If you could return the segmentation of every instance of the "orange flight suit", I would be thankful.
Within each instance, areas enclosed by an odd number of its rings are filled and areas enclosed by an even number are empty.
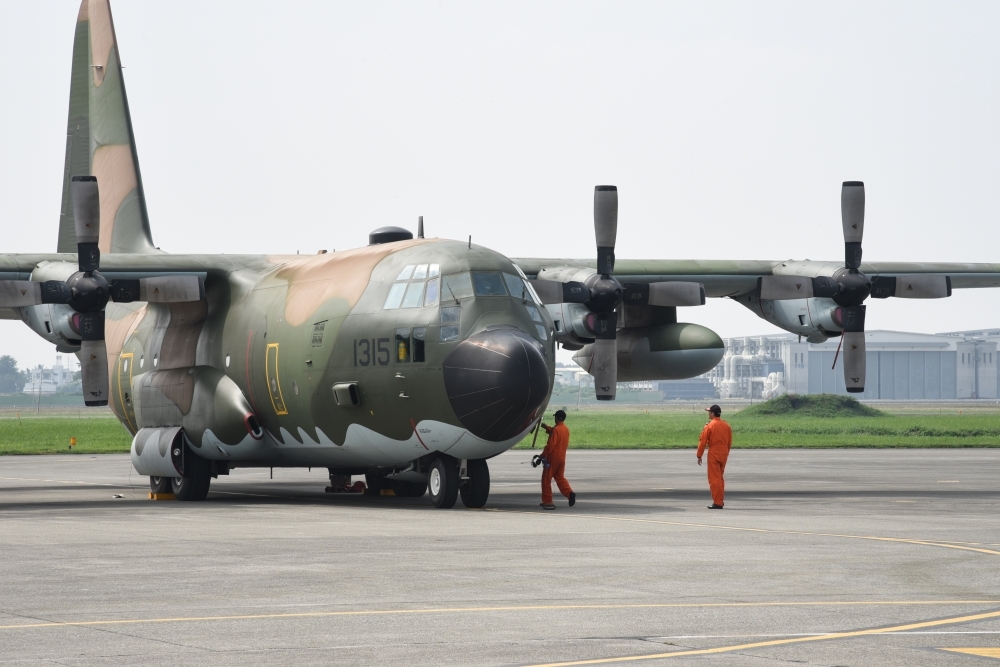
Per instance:
[[[701,459],[706,448],[708,449],[707,474],[714,505],[724,506],[724,471],[732,443],[732,431],[730,425],[719,417],[712,415],[701,433],[697,455],[698,459]]]
[[[549,435],[546,446],[541,454],[549,463],[549,467],[543,469],[542,480],[542,503],[552,505],[553,501],[551,483],[554,478],[561,494],[568,498],[572,492],[572,488],[564,476],[566,453],[569,443],[569,431],[565,424],[560,422],[553,427],[543,426]]]

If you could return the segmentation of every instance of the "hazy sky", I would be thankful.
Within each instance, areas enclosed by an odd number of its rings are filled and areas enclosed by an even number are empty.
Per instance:
[[[592,197],[594,184],[617,184],[620,196],[618,258],[680,258],[841,259],[840,182],[863,179],[867,186],[866,259],[1000,262],[1000,130],[1000,3],[446,2],[222,2],[113,0],[112,4],[155,243],[170,252],[308,252],[365,245],[370,229],[389,224],[411,227],[424,214],[428,235],[473,240],[511,256],[593,257]],[[4,252],[53,252],[56,244],[76,0],[8,3],[0,29],[0,58],[6,65],[1,212]],[[930,332],[1000,325],[1000,290],[965,290],[944,301],[869,301],[868,327]],[[713,299],[707,307],[681,310],[681,319],[707,325],[725,337],[778,331],[733,302]],[[20,323],[0,321],[0,351],[27,363],[52,362],[55,351]]]

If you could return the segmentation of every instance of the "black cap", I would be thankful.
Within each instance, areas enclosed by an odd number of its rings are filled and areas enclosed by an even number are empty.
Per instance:
[[[566,417],[566,413],[562,410],[559,410],[554,413],[554,419],[561,422],[565,421]]]
[[[717,416],[721,416],[721,408],[718,404],[714,404],[705,410]]]

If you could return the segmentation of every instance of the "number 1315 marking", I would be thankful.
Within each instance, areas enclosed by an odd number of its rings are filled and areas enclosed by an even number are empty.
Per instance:
[[[354,366],[388,365],[391,357],[389,344],[391,340],[388,338],[371,339],[355,339],[353,347],[354,349]]]

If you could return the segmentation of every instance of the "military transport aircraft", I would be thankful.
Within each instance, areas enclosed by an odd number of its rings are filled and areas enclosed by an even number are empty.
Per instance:
[[[705,298],[729,297],[778,327],[816,342],[841,335],[847,391],[863,391],[865,381],[864,304],[868,297],[944,298],[955,288],[1000,287],[1000,265],[861,262],[865,188],[861,182],[844,182],[841,199],[846,256],[843,262],[615,260],[618,192],[614,186],[595,187],[596,260],[512,259],[470,242],[425,238],[396,227],[374,230],[367,247],[312,256],[166,254],[153,244],[110,9],[107,0],[83,0],[77,20],[72,65],[62,207],[56,253],[0,255],[0,314],[22,321],[61,351],[80,355],[86,404],[108,405],[132,435],[132,462],[156,492],[173,492],[179,500],[204,500],[212,478],[238,467],[328,467],[333,487],[347,486],[351,475],[366,475],[369,488],[417,498],[429,492],[435,506],[452,508],[459,495],[466,507],[483,507],[489,494],[488,459],[507,450],[535,428],[551,396],[556,344],[577,351],[576,361],[595,376],[597,399],[614,400],[616,381],[688,378],[711,370],[725,353],[720,337],[705,327],[677,322],[677,307],[703,305]]]

